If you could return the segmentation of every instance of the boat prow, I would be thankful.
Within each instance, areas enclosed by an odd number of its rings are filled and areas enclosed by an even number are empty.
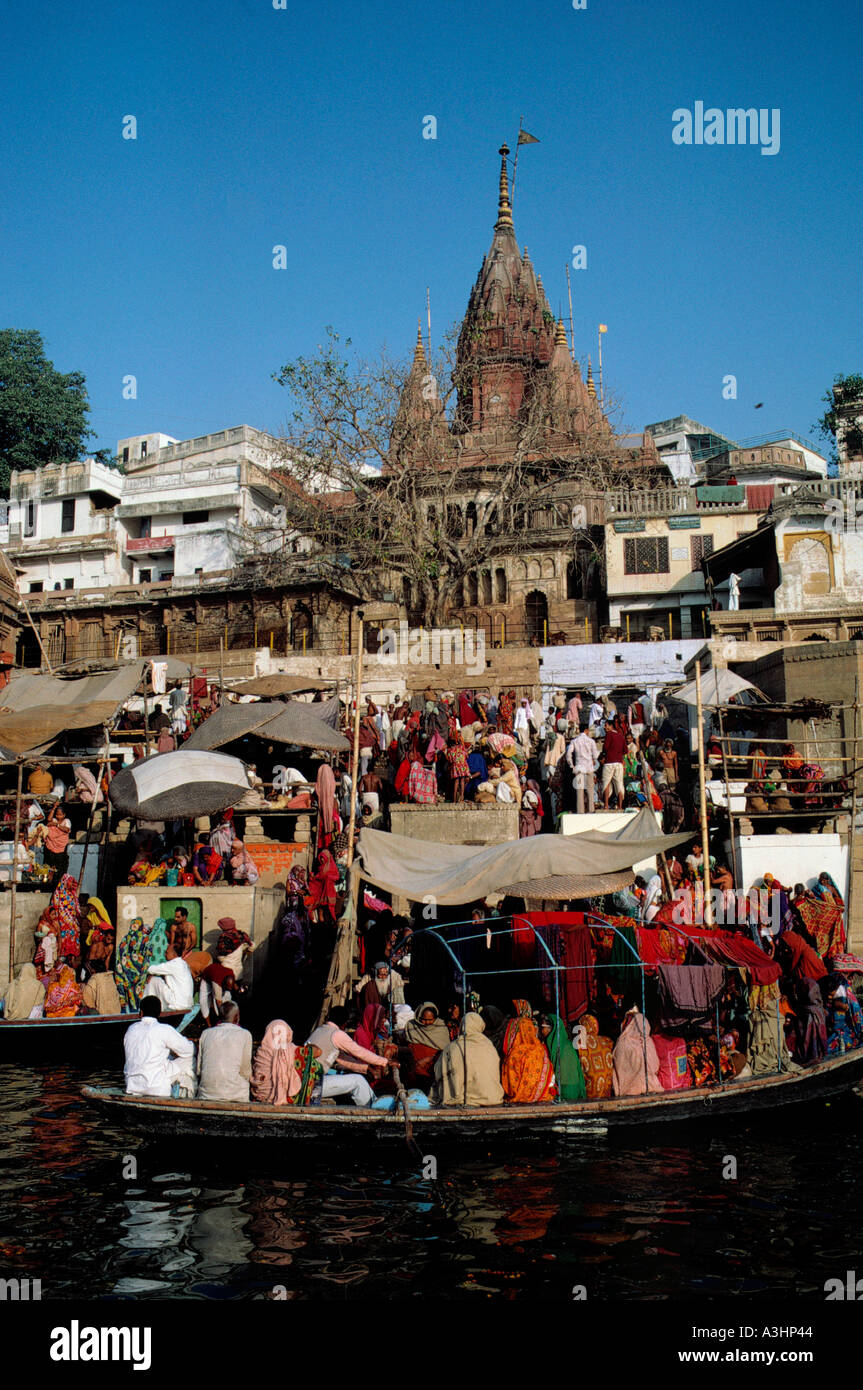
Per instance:
[[[787,1073],[752,1078],[711,1087],[576,1103],[423,1109],[410,1111],[412,1127],[420,1145],[429,1140],[517,1140],[549,1136],[588,1136],[619,1127],[752,1114],[782,1106],[826,1098],[852,1088],[863,1079],[863,1048]],[[302,1142],[343,1142],[349,1135],[362,1139],[404,1140],[404,1113],[325,1104],[302,1108],[245,1102],[222,1102],[130,1096],[115,1088],[85,1086],[81,1094],[115,1124],[159,1136],[184,1139],[287,1140]]]
[[[123,1037],[129,1026],[142,1018],[138,1012],[108,1015],[82,1015],[73,1017],[14,1020],[0,1019],[0,1061],[25,1053],[29,1058],[44,1050],[57,1059],[72,1060],[83,1052],[121,1046]],[[161,1021],[178,1028],[189,1011],[173,1010],[161,1013]]]

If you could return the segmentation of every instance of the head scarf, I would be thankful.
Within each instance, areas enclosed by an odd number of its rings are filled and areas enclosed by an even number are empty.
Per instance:
[[[385,1019],[385,1010],[381,1004],[369,1004],[364,1009],[362,1019],[356,1030],[355,1040],[362,1047],[372,1051],[382,1025]]]
[[[448,1045],[450,1040],[447,1026],[440,1017],[438,1009],[430,1000],[418,1005],[415,1011],[415,1017],[408,1022],[405,1028],[405,1039],[408,1044],[416,1044],[441,1050]],[[429,1025],[423,1025],[420,1021],[425,1011],[433,1011],[435,1020]]]
[[[4,1018],[11,1022],[27,1019],[36,1006],[42,1004],[45,998],[45,988],[38,978],[35,965],[29,962],[21,965],[17,978],[8,985],[5,996]]]
[[[485,1027],[486,1036],[498,1052],[502,1057],[503,1040],[509,1020],[500,1009],[493,1005],[486,1005],[480,1011]]]
[[[559,1093],[563,1101],[575,1102],[585,1100],[587,1096],[586,1084],[579,1056],[568,1035],[562,1019],[556,1015],[550,1015],[552,1029],[545,1041],[545,1045],[552,1063],[558,1083]]]
[[[235,920],[229,916],[218,920],[217,925],[221,929],[217,944],[216,954],[219,958],[230,955],[242,947],[252,944],[251,936],[237,928]]]
[[[632,1096],[661,1091],[663,1087],[659,1079],[659,1060],[655,1045],[650,1035],[650,1025],[637,1008],[633,1008],[626,1016],[620,1035],[613,1051],[614,1094],[618,1096]]]
[[[154,920],[148,937],[149,953],[148,966],[165,962],[167,958],[168,940],[168,925],[166,919],[159,917]]]
[[[102,802],[102,794],[92,773],[85,767],[81,765],[74,765],[73,770],[75,777],[82,788],[81,800],[90,804]]]
[[[300,1091],[301,1080],[295,1065],[296,1049],[293,1043],[293,1031],[285,1021],[277,1018],[268,1025],[255,1057],[251,1087],[252,1095],[255,1101],[270,1104],[285,1104]]]
[[[201,846],[196,852],[193,859],[193,867],[205,878],[215,880],[222,867],[222,858],[221,853],[211,846]],[[221,827],[212,833],[216,836]],[[233,840],[233,830],[230,836]]]

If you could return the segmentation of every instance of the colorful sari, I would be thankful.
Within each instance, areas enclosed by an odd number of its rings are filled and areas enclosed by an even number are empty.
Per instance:
[[[515,694],[513,690],[501,697],[498,708],[497,728],[499,733],[512,735],[515,706]]]
[[[149,940],[150,930],[139,916],[131,921],[128,931],[117,947],[115,971],[118,992],[125,1007],[132,1012],[137,1012],[140,1005],[140,995],[146,982],[148,967],[151,961]]]
[[[815,941],[818,954],[824,959],[838,955],[845,951],[846,937],[844,914],[844,901],[832,878],[828,874],[829,884],[817,883],[811,891],[795,899],[793,904],[806,929]]]
[[[53,892],[49,911],[53,912],[54,925],[58,938],[58,957],[80,957],[81,952],[80,939],[80,926],[78,906],[78,881],[64,873]]]
[[[599,1034],[597,1018],[589,1014],[583,1016],[579,1022],[579,1041],[578,1052],[585,1081],[587,1099],[604,1099],[612,1096],[613,1082],[613,1052],[611,1040]]]
[[[571,1041],[561,1018],[556,1015],[551,1015],[552,1030],[544,1042],[558,1079],[559,1093],[563,1101],[581,1101],[587,1098],[586,1083],[579,1056]]]
[[[45,985],[44,1017],[49,1018],[75,1017],[83,1008],[83,998],[82,991],[76,980],[74,970],[67,966],[60,966],[47,977]]]
[[[337,887],[340,874],[338,866],[328,850],[323,850],[320,855],[318,869],[309,882],[309,893],[305,900],[306,907],[311,911],[327,908],[331,914],[335,915]]]
[[[214,849],[208,846],[201,846],[196,852],[193,859],[193,866],[206,886],[215,882],[222,876],[222,856]]]
[[[838,1055],[863,1045],[863,1011],[849,980],[843,976],[834,976],[839,982],[840,988],[844,989],[844,998],[837,994],[830,1003],[827,1021],[827,1053],[831,1056]]]
[[[501,1079],[506,1099],[513,1103],[531,1104],[552,1101],[556,1094],[554,1071],[548,1052],[540,1041],[530,1013],[530,1007],[526,1000],[514,1000],[516,1017],[509,1021],[504,1035]]]

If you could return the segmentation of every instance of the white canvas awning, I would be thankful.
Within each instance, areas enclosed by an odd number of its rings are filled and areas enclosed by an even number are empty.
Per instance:
[[[377,886],[416,902],[428,898],[443,906],[470,903],[491,895],[512,892],[524,897],[573,897],[606,890],[609,877],[630,874],[633,865],[693,838],[690,833],[668,836],[659,833],[651,812],[644,808],[615,831],[590,830],[576,835],[537,835],[477,850],[473,846],[451,845],[418,840],[366,828],[361,833],[357,850],[364,877]],[[553,889],[554,880],[559,880],[559,892]]]
[[[750,682],[727,668],[718,668],[706,671],[701,677],[702,697],[702,704],[705,709],[714,709],[719,705],[724,706],[728,704],[731,696],[738,696],[744,692],[753,692],[756,698],[762,700],[767,699],[760,690]],[[697,705],[696,690],[696,682],[692,681],[678,690],[669,692],[674,698],[694,707]],[[739,703],[748,703],[749,699]]]

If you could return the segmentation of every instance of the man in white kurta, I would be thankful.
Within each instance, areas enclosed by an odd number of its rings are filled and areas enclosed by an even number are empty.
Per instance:
[[[175,1082],[183,1093],[194,1096],[195,1090],[194,1058],[196,1046],[172,1027],[159,1021],[160,1007],[158,999],[152,996],[142,999],[140,1021],[129,1026],[124,1037],[125,1063],[124,1071],[127,1094],[170,1098]]]
[[[164,1010],[186,1010],[192,1007],[194,999],[194,981],[190,968],[182,958],[177,957],[149,967],[147,983],[142,997],[155,996]]]
[[[210,1100],[248,1101],[252,1062],[253,1037],[249,1031],[239,1026],[240,1012],[237,1004],[230,1002],[222,1005],[220,1022],[202,1035],[199,1043],[198,1060],[198,1098]]]

